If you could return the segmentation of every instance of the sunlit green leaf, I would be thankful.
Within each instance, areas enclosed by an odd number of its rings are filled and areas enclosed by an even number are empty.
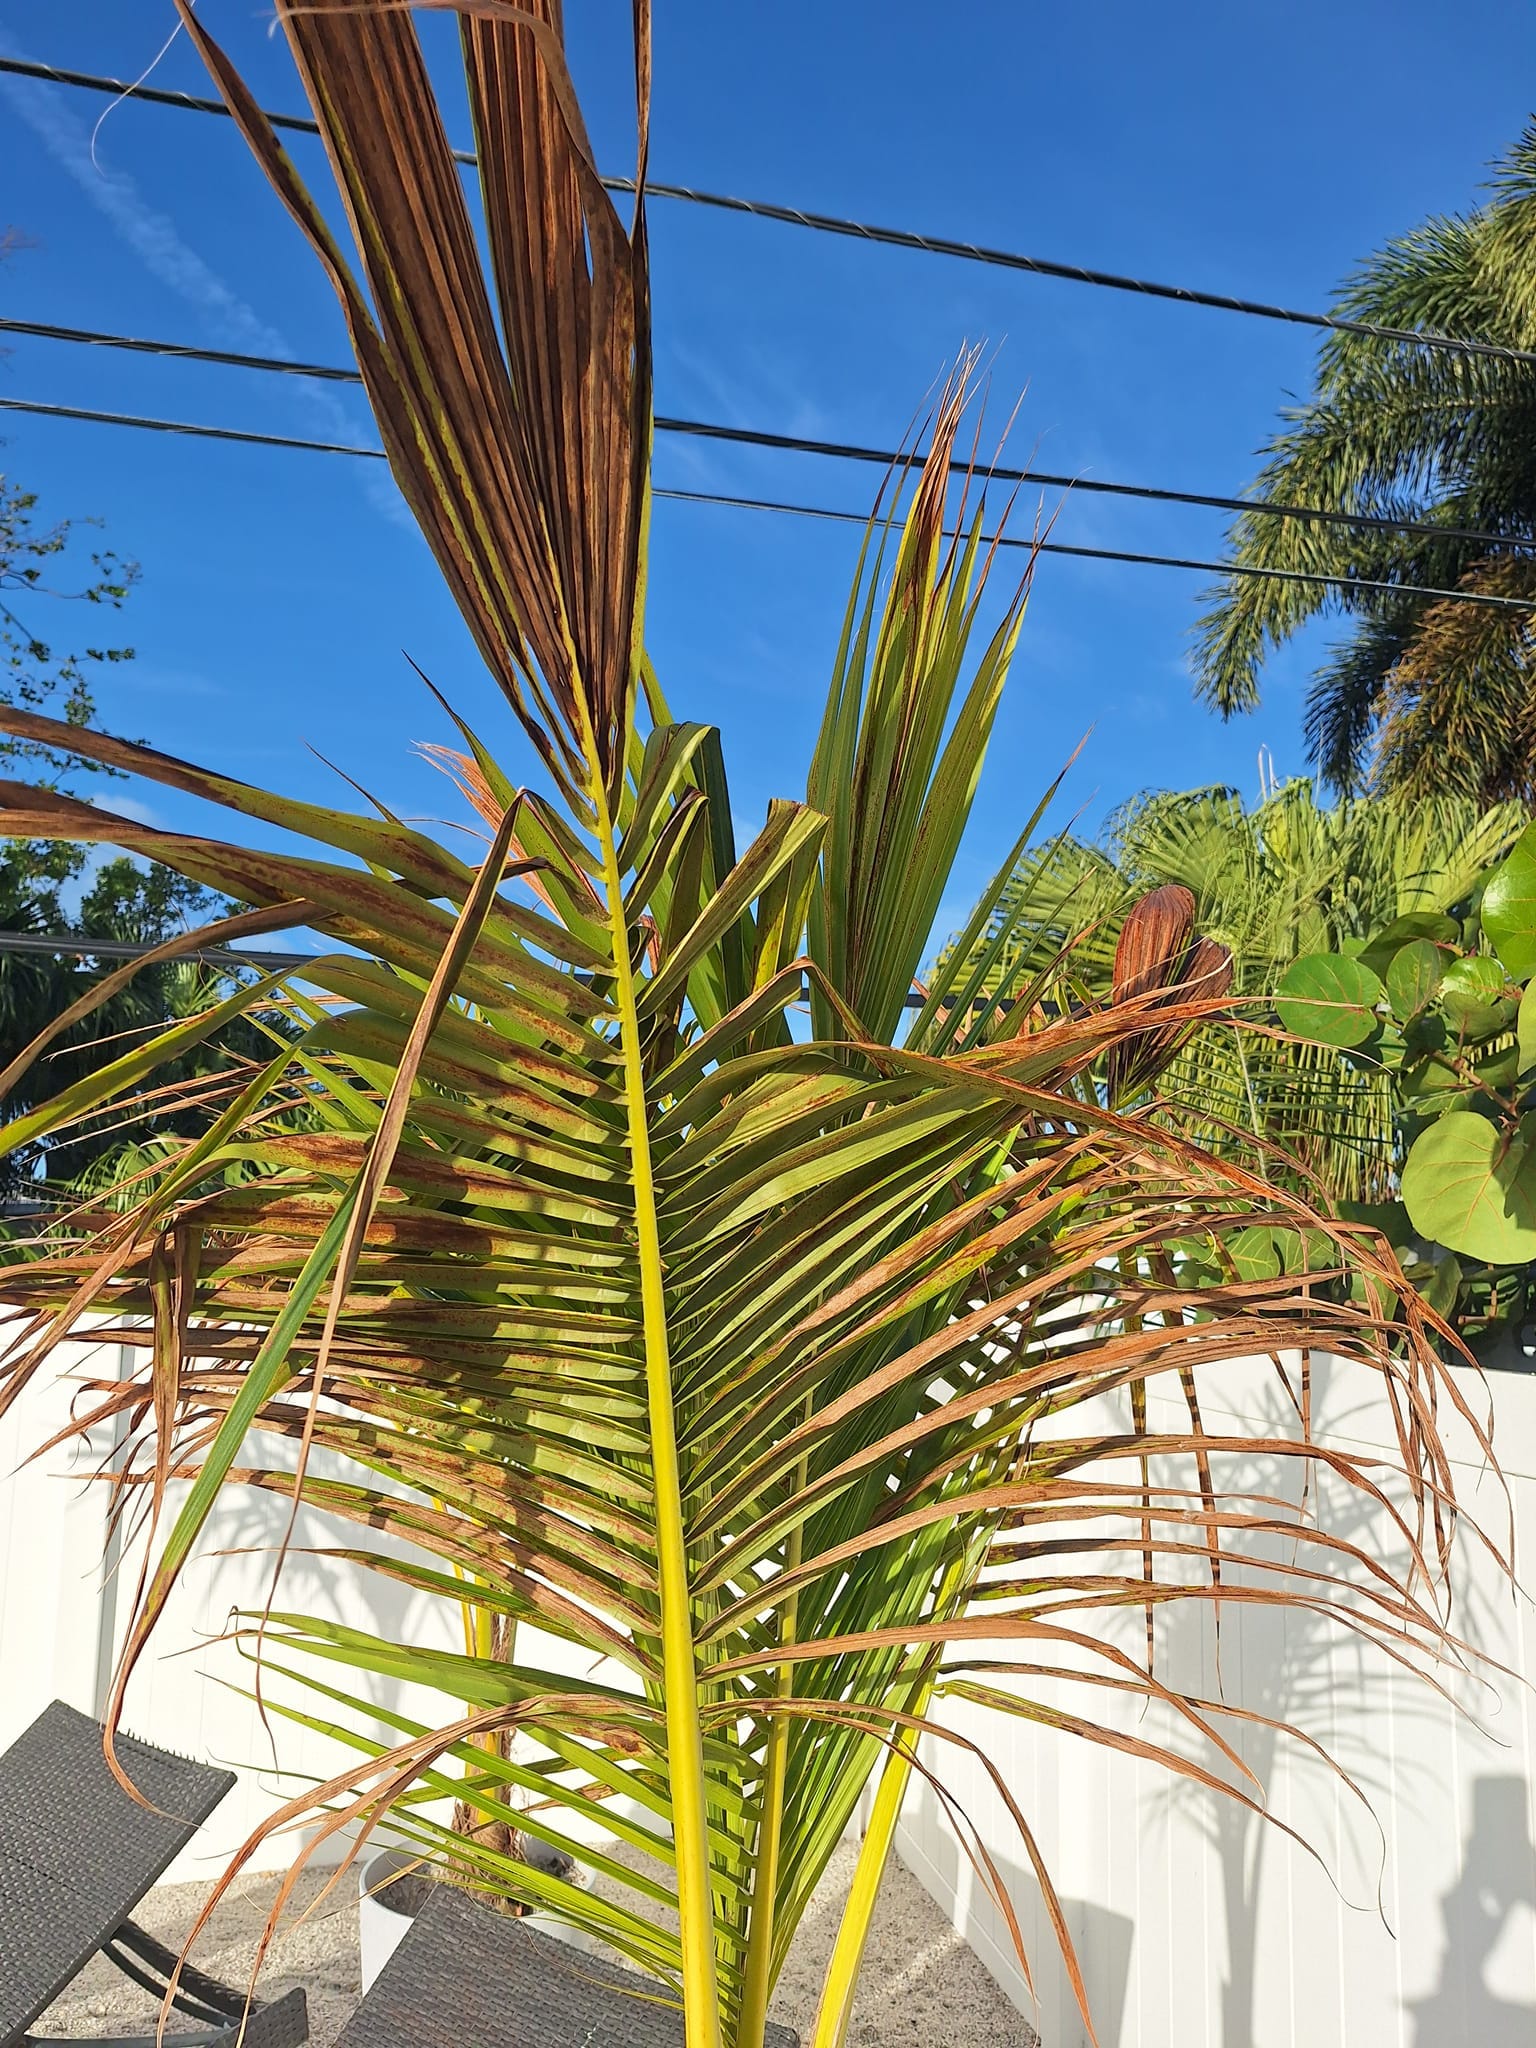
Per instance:
[[[1511,978],[1523,984],[1536,972],[1536,827],[1528,827],[1507,858],[1494,872],[1486,885],[1481,904],[1481,926]]]
[[[1396,950],[1386,971],[1386,984],[1394,1015],[1401,1020],[1410,1019],[1423,1010],[1433,997],[1450,958],[1444,949],[1429,939],[1419,938],[1410,941]]]
[[[1295,961],[1280,982],[1275,1006],[1286,1029],[1301,1037],[1337,1047],[1361,1046],[1376,1028],[1378,1007],[1386,998],[1380,978],[1362,963],[1331,954],[1312,954]]]
[[[1403,1173],[1403,1198],[1417,1231],[1459,1253],[1501,1265],[1536,1258],[1536,1117],[1525,1117],[1514,1132],[1506,1132],[1488,1118],[1457,1110],[1440,1117],[1414,1140]]]
[[[1457,1036],[1464,1041],[1479,1041],[1509,1028],[1515,1019],[1518,1001],[1517,993],[1509,987],[1503,967],[1497,961],[1481,956],[1470,956],[1454,961],[1443,973],[1438,994],[1439,1005]]]

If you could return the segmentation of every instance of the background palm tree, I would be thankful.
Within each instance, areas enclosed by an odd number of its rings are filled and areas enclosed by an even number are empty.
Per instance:
[[[1509,597],[1536,597],[1536,364],[1418,347],[1360,334],[1333,332],[1322,346],[1314,390],[1271,439],[1251,495],[1260,500],[1406,519],[1496,538],[1490,542],[1242,514],[1229,543],[1234,564]],[[1198,632],[1198,689],[1226,714],[1255,708],[1266,655],[1319,613],[1342,610],[1356,625],[1316,676],[1306,709],[1308,741],[1321,775],[1338,790],[1371,785],[1425,796],[1447,789],[1488,800],[1536,790],[1535,614],[1389,592],[1342,593],[1336,585],[1231,576],[1220,585]],[[1483,339],[1519,350],[1536,349],[1536,129],[1534,123],[1495,169],[1492,201],[1469,215],[1434,218],[1368,259],[1337,299],[1333,310],[1344,318]]]

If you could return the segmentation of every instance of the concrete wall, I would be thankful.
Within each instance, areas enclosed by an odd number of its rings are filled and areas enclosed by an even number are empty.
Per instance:
[[[87,1381],[128,1377],[137,1356],[123,1347],[82,1342],[64,1345],[0,1424],[0,1750],[55,1697],[98,1716],[103,1710],[144,1562],[144,1544],[109,1537],[106,1486],[93,1476],[115,1453],[109,1440],[30,1455],[65,1425]],[[240,1780],[168,1873],[168,1881],[215,1877],[260,1823],[309,1784],[323,1782],[359,1759],[337,1741],[267,1710],[253,1697],[252,1665],[228,1635],[233,1614],[264,1609],[291,1504],[278,1496],[232,1487],[218,1504],[130,1681],[122,1724],[165,1747],[237,1770]],[[295,1523],[274,1607],[402,1642],[462,1650],[464,1623],[457,1603],[317,1554],[327,1547],[367,1545],[368,1532],[303,1511]],[[463,1707],[435,1692],[296,1659],[311,1672],[430,1727],[456,1719]],[[524,1628],[520,1647],[540,1667],[625,1685],[627,1676],[536,1630]],[[264,1683],[265,1704],[284,1702],[388,1742],[394,1732],[271,1676]],[[265,1839],[250,1859],[253,1870],[286,1869],[297,1850],[293,1834]],[[316,1451],[312,1471],[377,1485],[377,1477],[343,1459]],[[263,1436],[252,1462],[277,1463],[284,1448]],[[168,1530],[186,1489],[169,1487],[161,1527]],[[320,1847],[319,1860],[335,1859],[345,1846],[339,1839]]]
[[[118,1346],[73,1345],[64,1348],[59,1373],[37,1376],[21,1401],[0,1419],[0,1747],[7,1746],[54,1696],[94,1712],[104,1694],[112,1653],[112,1578],[106,1568],[105,1489],[86,1485],[84,1474],[98,1460],[59,1450],[29,1461],[28,1454],[66,1424],[82,1377],[117,1377],[123,1366]],[[100,1456],[110,1455],[110,1444],[98,1446]]]

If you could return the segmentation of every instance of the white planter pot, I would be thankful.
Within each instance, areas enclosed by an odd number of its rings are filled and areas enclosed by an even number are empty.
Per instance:
[[[419,1890],[406,1876],[398,1884],[389,1881],[416,1869],[421,1859],[412,1852],[389,1850],[373,1854],[359,1868],[359,1937],[361,1989],[366,1994],[406,1934],[419,1907]],[[535,1911],[525,1917],[522,1924],[586,1951],[596,1946],[592,1938],[545,1913]]]

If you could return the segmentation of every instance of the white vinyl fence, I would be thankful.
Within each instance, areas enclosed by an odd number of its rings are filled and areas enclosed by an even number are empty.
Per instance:
[[[1477,1721],[1312,1616],[1230,1605],[1221,1612],[1219,1676],[1209,1609],[1159,1619],[1160,1643],[1182,1683],[1315,1735],[1359,1788],[1363,1802],[1319,1758],[1257,1726],[1222,1730],[1269,1789],[1269,1806],[1316,1854],[1219,1794],[1134,1757],[953,1702],[942,1718],[994,1763],[1034,1829],[1073,1934],[1103,2048],[1529,2048],[1536,2043],[1536,1851],[1533,1847],[1533,1746],[1536,1742],[1536,1616],[1469,1539],[1459,1560],[1453,1627],[1510,1669],[1481,1686],[1445,1679]],[[1047,2048],[1081,2048],[1086,2036],[1016,1830],[980,1760],[953,1745],[930,1744],[923,1756],[961,1803],[1011,1887],[1039,1995],[1031,1999],[1008,1930],[928,1788],[913,1791],[898,1850],[1018,2004],[1034,2018]],[[1460,1383],[1479,1414],[1493,1403],[1496,1447],[1512,1497],[1518,1565],[1536,1534],[1536,1379],[1520,1374],[1468,1375]],[[1369,1377],[1329,1361],[1321,1370],[1320,1427],[1356,1452],[1389,1445],[1388,1418]],[[1206,1424],[1230,1432],[1283,1423],[1271,1374],[1243,1363],[1225,1376],[1226,1410],[1205,1396]],[[1457,1461],[1458,1496],[1491,1534],[1507,1540],[1509,1507],[1467,1432],[1441,1416]],[[1160,1716],[1059,1687],[1050,1698],[1079,1713],[1108,1714],[1125,1735],[1198,1753]],[[1379,1548],[1380,1528],[1342,1509],[1331,1525],[1370,1552]],[[1215,1480],[1276,1493],[1281,1485],[1232,1458]],[[1137,1655],[1143,1622],[1129,1616],[1123,1647]],[[1182,1407],[1164,1412],[1165,1427],[1188,1426]],[[991,1655],[1028,1654],[1003,1642]]]
[[[1515,1674],[1459,1693],[1477,1721],[1311,1619],[1232,1604],[1221,1613],[1219,1663],[1209,1615],[1164,1618],[1162,1642],[1179,1676],[1229,1703],[1300,1724],[1328,1747],[1368,1805],[1309,1751],[1279,1742],[1261,1725],[1226,1732],[1270,1790],[1270,1806],[1317,1854],[1205,1788],[1133,1757],[960,1705],[946,1708],[948,1724],[996,1766],[1034,1829],[1074,1934],[1103,2048],[1527,2048],[1536,2041],[1536,1867],[1532,1807],[1536,1620],[1468,1541],[1462,1559],[1455,1625]],[[74,1345],[58,1354],[56,1371],[0,1423],[0,1747],[56,1696],[99,1711],[140,1561],[104,1555],[104,1493],[62,1449],[17,1469],[23,1453],[64,1422],[81,1375],[116,1376],[125,1365],[116,1347]],[[203,1558],[191,1568],[131,1686],[125,1724],[168,1746],[240,1769],[241,1782],[170,1875],[207,1878],[293,1787],[272,1766],[323,1780],[345,1760],[328,1740],[274,1718],[267,1729],[247,1693],[249,1669],[222,1634],[231,1608],[261,1606],[288,1504],[265,1495],[221,1505]],[[899,1852],[1053,2048],[1082,2048],[1083,2032],[1018,1834],[977,1754],[947,1743],[926,1754],[1011,1886],[1038,1994],[1027,1990],[1006,1927],[930,1789],[916,1786],[900,1833]],[[304,1547],[357,1539],[301,1517],[279,1604],[401,1639],[453,1646],[461,1637],[453,1606],[312,1555]],[[1536,1380],[1504,1373],[1466,1386],[1474,1404],[1491,1400],[1518,1533],[1536,1531]],[[1321,1425],[1357,1449],[1386,1444],[1385,1417],[1347,1370],[1319,1367]],[[1244,1363],[1229,1370],[1226,1412],[1206,1401],[1207,1422],[1238,1433],[1280,1420],[1271,1378]],[[1502,1537],[1506,1505],[1462,1434],[1458,1487],[1471,1510]],[[1117,1724],[1132,1741],[1178,1740],[1164,1719],[1126,1707]],[[1273,1489],[1273,1477],[1233,1462],[1217,1481]],[[391,1697],[389,1704],[436,1720],[440,1703]],[[257,1867],[285,1864],[291,1843],[267,1843]],[[1343,1531],[1371,1551],[1380,1531],[1346,1524]],[[1134,1655],[1141,1621],[1131,1618],[1125,1645]]]
[[[133,1356],[114,1345],[66,1344],[0,1426],[0,1747],[7,1745],[55,1696],[89,1712],[101,1712],[142,1564],[141,1547],[120,1556],[106,1546],[106,1487],[88,1475],[113,1451],[110,1442],[94,1445],[88,1457],[61,1447],[35,1462],[18,1463],[66,1421],[84,1380],[124,1377]],[[233,1610],[261,1609],[270,1589],[273,1555],[288,1520],[288,1501],[236,1487],[222,1500],[131,1681],[122,1725],[166,1747],[238,1770],[239,1782],[167,1875],[170,1881],[216,1875],[258,1822],[301,1789],[300,1778],[323,1781],[356,1759],[329,1739],[262,1711],[251,1696],[251,1665],[225,1636]],[[337,1524],[300,1514],[277,1605],[400,1640],[462,1647],[462,1627],[453,1605],[307,1551],[355,1540]],[[386,1704],[436,1722],[452,1717],[447,1703],[428,1696],[411,1698],[392,1687]],[[268,1840],[252,1860],[255,1869],[286,1867],[296,1849],[292,1837]],[[316,1456],[315,1468],[340,1473],[346,1461]],[[276,1694],[324,1714],[325,1706],[273,1688]],[[165,1519],[171,1519],[184,1489],[170,1488]],[[262,1439],[262,1461],[273,1461],[272,1443]]]

